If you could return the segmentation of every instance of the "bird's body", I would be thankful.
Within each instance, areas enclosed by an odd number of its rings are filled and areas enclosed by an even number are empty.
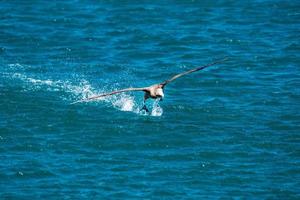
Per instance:
[[[182,76],[189,74],[193,72],[198,71],[210,66],[220,63],[221,63],[228,59],[227,58],[220,60],[219,60],[209,64],[199,67],[195,68],[190,70],[176,75],[165,81],[161,83],[152,85],[148,87],[138,88],[128,88],[111,92],[88,98],[77,101],[72,103],[73,104],[81,102],[85,102],[104,97],[120,93],[131,91],[141,91],[145,92],[144,97],[144,104],[142,108],[142,109],[147,111],[148,113],[148,109],[146,108],[145,101],[150,98],[154,99],[158,99],[158,98],[162,100],[164,97],[164,87],[169,83]]]
[[[151,86],[150,86],[145,90],[145,94],[144,99],[152,98],[153,99],[162,98],[164,97],[163,86],[160,84],[156,84]]]

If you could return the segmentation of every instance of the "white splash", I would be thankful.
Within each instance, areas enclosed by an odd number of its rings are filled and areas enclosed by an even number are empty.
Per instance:
[[[135,102],[133,97],[128,95],[119,95],[121,96],[116,96],[116,98],[110,98],[112,99],[111,102],[114,107],[122,111],[135,111]]]
[[[163,110],[159,105],[159,103],[160,99],[158,99],[154,101],[151,113],[151,116],[161,116],[163,114]]]

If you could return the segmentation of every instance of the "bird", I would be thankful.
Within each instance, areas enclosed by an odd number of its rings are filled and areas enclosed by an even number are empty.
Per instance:
[[[163,100],[164,96],[164,90],[166,85],[175,80],[178,78],[191,73],[202,70],[208,67],[221,63],[225,62],[229,58],[227,57],[224,58],[219,60],[217,60],[211,63],[197,67],[181,73],[177,74],[166,80],[160,83],[154,84],[150,86],[146,87],[132,87],[114,91],[83,99],[76,101],[70,104],[76,104],[76,103],[92,101],[100,98],[117,94],[126,92],[135,91],[143,91],[144,93],[143,108],[142,106],[141,110],[145,110],[146,112],[150,112],[149,111],[146,106],[146,102],[148,98]]]

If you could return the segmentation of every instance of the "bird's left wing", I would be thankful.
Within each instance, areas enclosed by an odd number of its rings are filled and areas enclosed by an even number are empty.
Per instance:
[[[205,69],[206,68],[210,66],[212,66],[223,62],[227,60],[228,58],[226,57],[220,60],[218,60],[214,62],[201,66],[190,70],[176,75],[165,81],[159,84],[163,87],[169,83],[180,77],[191,73],[194,72]]]
[[[108,93],[106,93],[99,95],[91,97],[77,101],[76,101],[70,104],[74,104],[82,102],[86,102],[94,100],[100,98],[116,94],[130,91],[144,91],[144,92],[148,91],[148,88],[146,87],[144,88],[128,88],[120,90],[113,91]]]

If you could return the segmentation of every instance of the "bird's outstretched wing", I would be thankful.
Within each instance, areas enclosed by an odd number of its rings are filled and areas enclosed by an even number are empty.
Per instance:
[[[197,71],[202,70],[210,66],[212,66],[223,62],[229,59],[226,57],[220,60],[218,60],[214,62],[201,66],[190,70],[176,75],[165,81],[159,84],[163,87],[169,83],[182,76],[192,73]]]
[[[146,87],[144,88],[128,88],[120,90],[118,90],[108,93],[106,93],[99,95],[91,97],[77,101],[76,101],[70,104],[74,104],[82,102],[86,102],[94,100],[100,98],[116,94],[130,91],[142,91],[147,92],[148,90],[148,88]]]

